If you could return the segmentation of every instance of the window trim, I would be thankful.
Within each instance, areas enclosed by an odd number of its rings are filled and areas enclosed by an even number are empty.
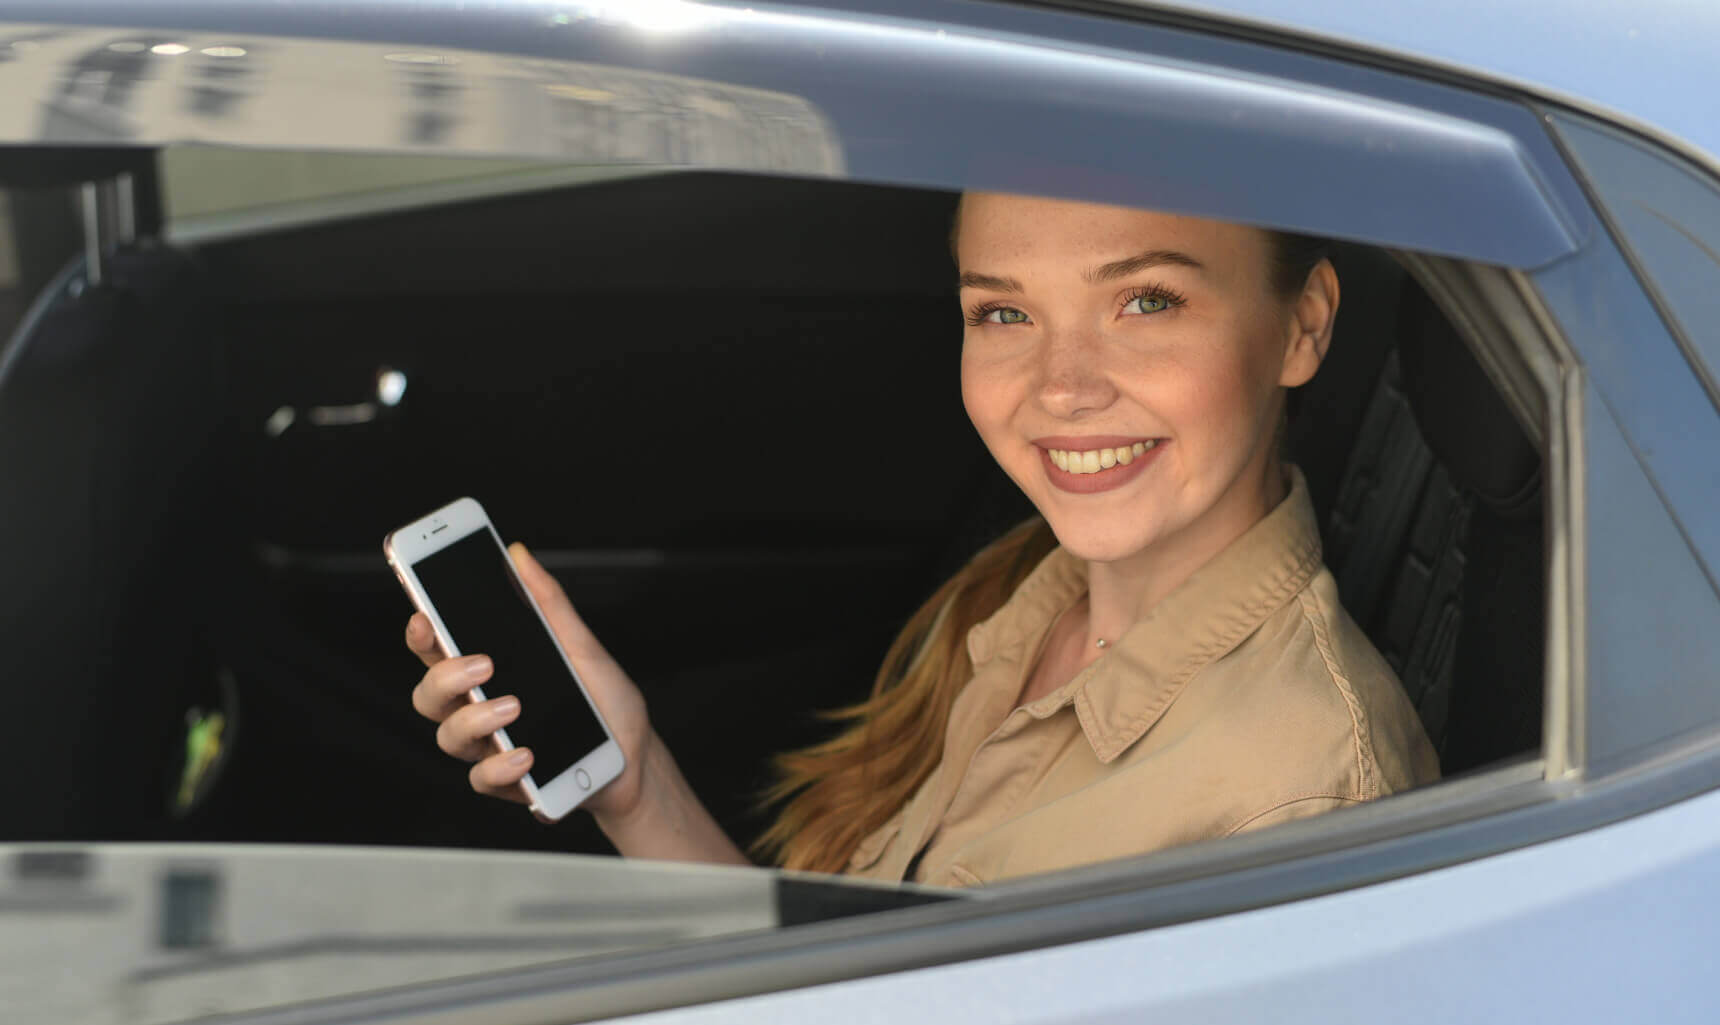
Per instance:
[[[1586,658],[1584,618],[1588,595],[1585,568],[1583,400],[1586,380],[1584,369],[1522,272],[1483,268],[1435,257],[1400,252],[1397,256],[1414,274],[1470,348],[1542,454],[1545,477],[1544,550],[1546,619],[1542,754],[1548,780],[1568,779],[1583,771],[1586,734]]]

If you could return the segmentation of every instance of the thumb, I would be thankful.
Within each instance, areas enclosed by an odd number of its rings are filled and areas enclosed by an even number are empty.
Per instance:
[[[543,612],[557,638],[569,655],[577,660],[609,658],[608,654],[575,610],[559,583],[532,555],[522,543],[515,542],[507,549],[523,582]]]

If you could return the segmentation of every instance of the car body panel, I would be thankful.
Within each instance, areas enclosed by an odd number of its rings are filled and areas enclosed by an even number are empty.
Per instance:
[[[1217,22],[1288,34],[1448,70],[1465,78],[1511,86],[1608,117],[1693,155],[1700,155],[1711,171],[1720,170],[1720,126],[1714,89],[1713,48],[1720,35],[1720,6],[1700,0],[1587,0],[1576,6],[1541,0],[1399,0],[1390,4],[1358,0],[1323,0],[1319,3],[1289,3],[1284,0],[1117,0],[1149,16],[1180,13],[1210,17]]]

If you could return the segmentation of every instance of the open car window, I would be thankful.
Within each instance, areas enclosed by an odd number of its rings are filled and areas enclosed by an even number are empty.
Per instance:
[[[1196,29],[1026,8],[800,15],[665,3],[672,25],[610,7],[561,22],[525,7],[428,23],[408,39],[379,19],[348,39],[300,14],[231,8],[207,26],[110,24],[96,15],[8,27],[8,79],[47,114],[0,107],[0,172],[14,205],[49,188],[77,231],[18,250],[21,268],[68,248],[82,255],[35,289],[0,362],[0,485],[7,487],[0,608],[7,649],[39,685],[21,700],[28,720],[57,724],[10,754],[30,777],[74,736],[74,765],[9,800],[10,902],[44,962],[100,946],[115,989],[40,1006],[99,1016],[110,997],[152,1022],[298,1005],[303,1018],[433,1014],[455,1002],[568,1019],[684,1005],[1215,918],[1508,851],[1665,799],[1700,773],[1607,803],[1571,800],[1714,726],[1705,704],[1679,729],[1617,683],[1640,646],[1595,587],[1652,558],[1682,601],[1655,625],[1697,653],[1656,671],[1672,696],[1714,637],[1706,533],[1684,530],[1666,503],[1693,493],[1680,475],[1716,436],[1713,404],[1529,100]],[[828,735],[815,712],[861,700],[901,618],[974,550],[1029,512],[952,401],[959,322],[947,252],[955,196],[965,188],[1017,192],[1168,210],[1332,237],[1345,298],[1328,366],[1297,395],[1285,445],[1306,476],[1344,605],[1399,677],[1442,758],[1446,781],[1377,803],[1249,835],[960,892],[751,870],[619,862],[586,817],[546,830],[517,808],[477,799],[408,704],[418,667],[397,641],[408,607],[375,548],[382,533],[462,493],[479,494],[507,535],[526,539],[649,696],[655,722],[724,828],[743,843],[764,828],[771,756]],[[735,436],[775,438],[768,460],[797,470],[734,488]],[[1599,524],[1641,547],[1591,550]],[[674,478],[641,467],[659,454],[683,458]],[[1622,297],[1586,323],[1584,295]],[[526,28],[568,40],[554,56]],[[893,416],[863,419],[885,394]]]

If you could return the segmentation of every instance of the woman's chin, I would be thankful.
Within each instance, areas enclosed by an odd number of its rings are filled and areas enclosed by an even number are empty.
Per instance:
[[[1142,534],[1138,528],[1127,532],[1112,532],[1095,531],[1090,528],[1061,527],[1053,521],[1052,530],[1065,552],[1084,561],[1104,563],[1122,561],[1140,553],[1150,545],[1152,538]]]

